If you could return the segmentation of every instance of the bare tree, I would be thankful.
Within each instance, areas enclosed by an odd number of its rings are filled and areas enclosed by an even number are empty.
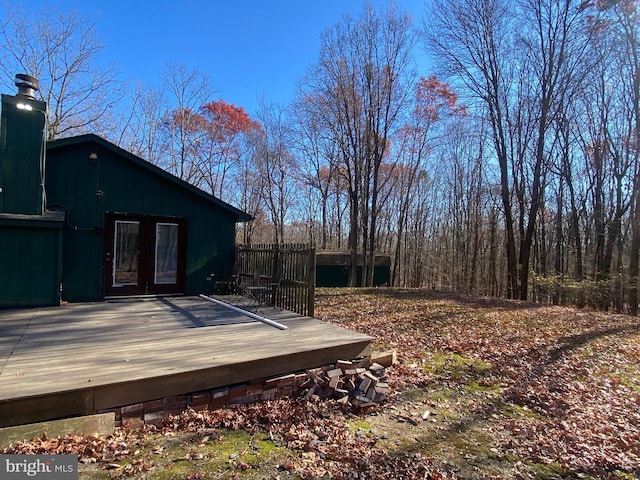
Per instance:
[[[429,49],[439,57],[445,72],[462,83],[470,93],[486,105],[493,146],[498,163],[505,230],[505,243],[507,262],[507,297],[515,297],[519,292],[519,276],[516,253],[517,249],[512,206],[512,196],[510,166],[511,162],[509,139],[508,116],[509,112],[508,95],[512,87],[512,78],[509,52],[513,41],[511,3],[503,0],[435,0],[428,16],[429,22],[424,24]]]
[[[614,137],[610,138],[615,155],[623,158],[623,162],[629,169],[630,210],[631,240],[629,247],[629,291],[628,298],[629,310],[632,315],[637,315],[639,306],[640,270],[640,17],[637,2],[613,1],[600,7],[603,16],[608,17],[610,26],[607,30],[618,48],[614,67],[620,76],[620,85],[618,90],[621,94],[619,104],[622,111],[622,127]]]
[[[167,64],[161,75],[163,86],[167,93],[166,97],[170,109],[164,114],[162,122],[165,143],[168,147],[166,154],[156,160],[166,170],[184,180],[198,186],[202,181],[201,175],[198,169],[197,151],[206,134],[202,128],[202,118],[199,114],[199,108],[212,98],[214,91],[211,81],[206,74],[196,69],[192,69],[180,64]]]
[[[413,44],[410,18],[391,7],[379,15],[370,4],[366,4],[358,20],[346,16],[342,22],[325,31],[322,38],[319,61],[306,79],[304,92],[315,104],[317,115],[339,149],[340,172],[344,175],[349,192],[350,222],[348,243],[351,253],[350,285],[355,285],[359,252],[361,248],[369,274],[363,276],[363,283],[372,284],[377,227],[376,223],[380,205],[380,169],[387,150],[390,133],[396,124],[410,91],[405,79],[411,64],[410,54]]]
[[[523,96],[533,108],[525,111],[532,114],[527,120],[532,125],[530,145],[524,153],[532,158],[528,172],[523,173],[523,177],[528,184],[528,213],[525,220],[521,214],[519,222],[521,237],[518,266],[521,273],[520,284],[520,299],[526,299],[528,292],[529,269],[531,254],[538,215],[544,205],[545,180],[548,172],[552,146],[555,142],[551,129],[554,118],[563,115],[567,104],[564,98],[571,98],[583,85],[583,80],[589,68],[586,56],[589,39],[588,31],[584,27],[577,3],[572,0],[523,0],[522,5],[523,11],[521,15],[527,21],[520,25],[519,41],[523,46],[524,61],[521,68],[530,81],[526,82],[528,94]],[[522,196],[518,196],[522,211],[524,210]]]
[[[554,117],[563,104],[562,100],[578,84],[587,41],[576,2],[569,0],[523,0],[515,4],[501,0],[434,0],[430,24],[425,24],[429,48],[442,59],[447,72],[464,84],[472,95],[486,105],[493,138],[493,146],[499,169],[506,239],[508,297],[527,299],[530,264],[538,214],[543,206],[548,148],[551,141],[548,134]]]
[[[274,235],[273,239],[276,244],[284,242],[285,236],[285,223],[295,195],[295,179],[292,174],[295,170],[295,162],[292,154],[288,147],[288,131],[284,108],[262,100],[257,118],[262,126],[262,131],[255,135],[256,145],[254,163],[261,180],[262,190],[262,196],[274,228],[273,231]]]
[[[253,217],[253,221],[242,223],[238,229],[238,241],[246,244],[263,241],[261,234],[266,220],[266,216],[264,212],[264,202],[262,196],[263,188],[261,176],[257,174],[254,162],[256,154],[254,149],[258,148],[259,141],[256,139],[251,139],[250,144],[253,154],[241,156],[239,165],[230,173],[232,182],[237,187],[230,192],[230,196],[226,200],[242,209]],[[253,135],[258,135],[255,131]]]
[[[157,163],[157,159],[162,156],[163,151],[162,138],[160,130],[163,116],[167,109],[164,94],[161,90],[147,87],[139,83],[131,93],[130,108],[121,122],[121,128],[116,144],[151,162]]]
[[[457,96],[446,83],[440,81],[434,76],[422,78],[416,84],[410,112],[402,128],[398,129],[391,138],[393,161],[396,171],[391,173],[394,180],[393,196],[397,198],[392,207],[397,211],[387,214],[397,219],[393,229],[396,236],[394,248],[394,258],[392,276],[392,284],[397,285],[399,281],[399,270],[403,253],[404,236],[409,218],[412,214],[410,209],[416,202],[414,185],[420,172],[428,172],[432,176],[435,169],[427,162],[433,155],[433,151],[442,140],[444,128],[440,124],[446,124],[448,119],[465,113],[465,109],[457,105]]]
[[[76,13],[44,11],[38,14],[28,13],[6,2],[1,5],[5,15],[0,16],[0,69],[8,85],[12,84],[16,73],[26,73],[38,78],[40,86],[39,98],[48,104],[48,139],[95,131],[109,131],[111,126],[104,124],[108,111],[122,98],[122,86],[118,79],[119,73],[115,66],[100,68],[94,64],[103,47],[98,40],[93,24]]]
[[[292,143],[298,155],[298,175],[302,183],[309,191],[309,224],[314,220],[310,217],[315,213],[320,215],[320,241],[319,248],[327,250],[329,243],[329,203],[332,192],[332,188],[337,178],[337,170],[338,162],[336,158],[337,152],[336,146],[322,126],[314,111],[313,102],[309,102],[305,95],[300,95],[292,108],[294,123]]]

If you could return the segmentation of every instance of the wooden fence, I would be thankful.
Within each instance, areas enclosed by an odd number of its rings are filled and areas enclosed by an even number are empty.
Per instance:
[[[266,287],[275,282],[278,284],[274,291],[272,302],[274,306],[292,311],[301,315],[314,316],[315,280],[315,248],[306,244],[254,244],[237,246],[236,257],[236,275],[241,286],[248,286]]]

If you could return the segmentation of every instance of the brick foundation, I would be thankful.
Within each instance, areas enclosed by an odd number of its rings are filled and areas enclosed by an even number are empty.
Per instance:
[[[134,428],[149,424],[159,425],[166,416],[178,414],[188,408],[196,410],[212,410],[224,407],[229,407],[254,403],[260,401],[278,399],[297,395],[300,391],[303,384],[308,380],[309,371],[285,374],[280,376],[256,380],[246,383],[185,394],[109,409],[102,410],[97,413],[115,412],[115,426]],[[310,371],[327,370],[333,369],[333,364]]]

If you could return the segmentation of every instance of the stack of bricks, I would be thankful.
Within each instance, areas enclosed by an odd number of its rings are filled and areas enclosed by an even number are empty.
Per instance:
[[[105,410],[98,413],[111,412],[115,412],[115,425],[131,428],[137,428],[146,424],[153,424],[157,425],[161,423],[162,419],[170,415],[177,415],[184,411],[188,406],[188,396],[182,395],[178,395],[151,401],[144,402],[113,409]]]
[[[340,361],[333,365],[308,371],[307,379],[301,386],[302,392],[307,398],[322,399],[334,399],[340,404],[361,409],[371,409],[384,400],[390,391],[385,371],[385,367],[377,363],[372,363],[370,359],[366,358],[356,362]]]
[[[256,380],[245,384],[241,384],[159,399],[111,409],[102,410],[97,413],[115,412],[115,425],[128,428],[137,428],[141,426],[150,424],[157,425],[161,424],[163,419],[170,415],[177,415],[189,408],[196,410],[212,410],[224,407],[230,407],[254,403],[260,401],[277,399],[297,395],[303,382],[307,379],[308,373],[293,373],[272,378]]]
[[[116,426],[136,428],[146,424],[160,425],[166,416],[179,414],[188,408],[196,410],[213,410],[224,407],[230,407],[258,402],[302,395],[315,399],[334,399],[343,405],[364,409],[375,406],[385,398],[389,391],[384,367],[367,358],[357,361],[339,361],[335,364],[309,370],[302,373],[293,373],[266,379],[255,380],[247,383],[154,400],[102,411],[97,413],[115,412]]]
[[[225,407],[230,407],[286,397],[296,395],[300,387],[307,377],[306,373],[292,374],[285,375],[267,379],[254,380],[246,384],[235,385],[192,394],[188,400],[187,406],[195,410],[215,409]]]

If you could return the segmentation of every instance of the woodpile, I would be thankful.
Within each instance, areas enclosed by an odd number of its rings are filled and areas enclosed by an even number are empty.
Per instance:
[[[199,411],[244,405],[287,397],[302,396],[315,400],[322,399],[332,399],[345,407],[364,410],[373,409],[389,395],[391,391],[387,382],[386,367],[390,367],[398,361],[395,350],[352,361],[339,361],[333,364],[302,372],[288,373],[275,377],[256,379],[248,382],[159,399],[151,401],[99,411],[99,413],[115,412],[115,425],[134,428],[147,424],[160,424],[167,415],[175,415],[187,408]]]
[[[356,361],[339,361],[334,365],[309,370],[306,381],[300,386],[300,394],[310,399],[333,399],[345,407],[353,407],[359,409],[371,409],[375,407],[385,399],[390,391],[384,366],[371,360],[369,357]]]

